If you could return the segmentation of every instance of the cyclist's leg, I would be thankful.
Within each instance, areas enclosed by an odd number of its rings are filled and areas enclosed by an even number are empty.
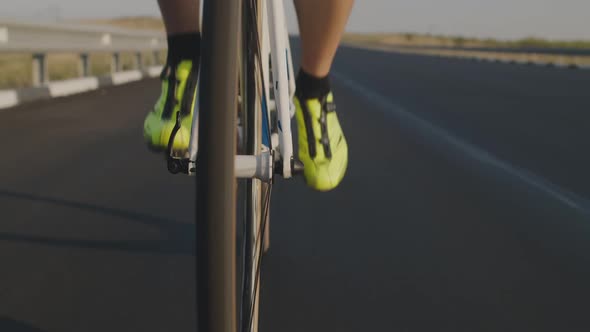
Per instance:
[[[335,54],[353,5],[354,0],[294,0],[297,12],[302,46],[302,58],[301,69],[297,78],[297,88],[295,102],[297,108],[296,112],[299,132],[299,157],[305,165],[305,177],[307,182],[312,188],[323,191],[334,189],[342,180],[346,171],[348,160],[348,148],[335,111],[334,98],[331,92],[329,73]]]
[[[307,73],[316,77],[324,77],[328,75],[337,49],[353,5],[354,0],[294,0],[295,5],[298,17],[302,48],[302,59],[301,66]]]
[[[167,145],[178,114],[181,118],[182,127],[175,136],[173,148],[180,154],[187,150],[189,142],[193,106],[195,101],[201,38],[199,20],[199,0],[158,0],[164,21],[168,38],[168,53],[165,67],[162,73],[162,92],[153,110],[147,116],[144,123],[144,136],[149,146],[158,151],[165,149]]]
[[[200,28],[199,22],[200,16],[200,0],[158,0],[158,4],[160,8],[165,25],[166,31],[169,36],[177,34],[199,32]]]

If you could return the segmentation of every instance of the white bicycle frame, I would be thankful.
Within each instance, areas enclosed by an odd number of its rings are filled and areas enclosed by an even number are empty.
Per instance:
[[[235,176],[239,178],[257,178],[263,181],[270,181],[274,173],[273,167],[276,161],[280,160],[283,168],[280,172],[284,178],[291,178],[293,174],[293,141],[291,127],[291,118],[294,111],[292,101],[295,91],[294,71],[283,0],[261,0],[262,10],[261,58],[263,66],[262,70],[264,82],[267,110],[269,120],[271,107],[277,108],[278,134],[270,138],[274,154],[267,150],[256,156],[240,155],[236,156]],[[195,105],[189,149],[189,174],[194,175],[198,150],[198,99]],[[272,70],[272,86],[274,90],[274,101],[270,101],[270,70]],[[268,68],[269,58],[272,62],[272,68]]]

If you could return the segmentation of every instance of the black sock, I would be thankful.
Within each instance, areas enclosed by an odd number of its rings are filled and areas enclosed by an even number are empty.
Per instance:
[[[319,78],[314,76],[307,73],[302,69],[299,70],[296,81],[296,94],[299,98],[304,99],[308,99],[321,98],[325,96],[330,92],[331,88],[330,84],[329,75]]]
[[[185,33],[169,35],[168,38],[168,53],[167,64],[173,65],[178,63],[183,60],[191,60],[195,63],[198,63],[200,59],[201,47],[201,34],[197,32],[192,33]]]

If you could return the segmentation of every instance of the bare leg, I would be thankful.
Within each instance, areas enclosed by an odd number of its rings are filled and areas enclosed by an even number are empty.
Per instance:
[[[200,6],[200,0],[157,0],[162,13],[166,29],[168,35],[198,32],[200,31],[199,23],[200,13],[199,14]]]
[[[302,61],[301,66],[305,72],[316,77],[325,77],[329,72],[337,49],[353,5],[354,0],[295,0],[294,2],[298,17],[302,48]]]

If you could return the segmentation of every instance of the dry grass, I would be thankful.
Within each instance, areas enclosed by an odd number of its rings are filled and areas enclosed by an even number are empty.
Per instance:
[[[30,55],[24,54],[12,54],[8,55],[0,55],[0,89],[15,87],[21,87],[30,85],[32,74],[31,60]]]
[[[414,54],[460,58],[473,59],[478,59],[511,63],[535,64],[546,65],[550,64],[567,67],[590,67],[590,56],[579,56],[557,55],[529,53],[521,53],[501,52],[479,51],[436,49],[427,49],[416,47],[406,46],[369,43],[353,42],[353,44],[363,47],[390,51],[399,53]]]
[[[357,34],[353,33],[345,35],[344,40],[350,42],[376,43],[403,46],[419,46],[442,47],[466,47],[489,48],[498,48],[502,47],[515,48],[557,48],[586,49],[590,49],[590,41],[577,40],[571,41],[549,40],[535,38],[527,38],[515,40],[505,40],[487,39],[469,38],[458,36],[445,36],[425,35],[408,33],[402,34],[389,33],[375,34]]]
[[[392,34],[378,34],[370,35],[354,34],[345,36],[344,41],[348,43],[365,47],[393,51],[400,53],[406,53],[439,56],[465,58],[474,58],[507,62],[538,64],[552,64],[560,66],[574,66],[585,67],[590,66],[590,56],[552,55],[548,54],[478,51],[455,49],[443,49],[443,47],[476,47],[480,48],[493,47],[510,47],[508,43],[514,46],[519,44],[519,41],[501,43],[496,41],[471,39],[463,39],[458,42],[458,38],[429,36]],[[585,48],[584,41],[577,44],[570,44],[572,48],[576,45],[580,48]],[[441,49],[424,49],[423,46],[432,47],[441,47]],[[554,47],[567,47],[565,46],[551,46]],[[557,43],[553,45],[561,45]]]
[[[30,54],[0,54],[0,89],[19,88],[31,86],[32,82],[32,58]],[[49,54],[47,59],[49,66],[49,77],[51,81],[63,80],[80,76],[78,58],[78,54]],[[111,54],[92,54],[90,58],[91,64],[90,74],[96,76],[104,75],[110,73],[111,69]],[[127,70],[134,69],[135,65],[134,60],[134,55],[130,53],[121,53],[121,70]],[[142,53],[144,65],[149,66],[156,64],[151,53]],[[156,63],[162,63],[162,57],[160,57]]]
[[[344,41],[353,43],[386,44],[392,44],[402,46],[436,46],[441,47],[452,46],[452,42],[450,38],[408,34],[346,34],[344,37]]]

